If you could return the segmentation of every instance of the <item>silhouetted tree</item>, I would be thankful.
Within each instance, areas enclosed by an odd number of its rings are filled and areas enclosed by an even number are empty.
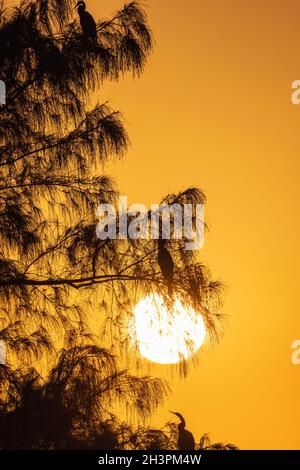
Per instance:
[[[135,427],[120,421],[111,411],[112,404],[124,405],[139,416],[148,417],[163,399],[168,387],[163,381],[146,377],[135,377],[117,368],[116,360],[108,351],[95,346],[73,346],[69,345],[68,349],[61,352],[55,365],[46,380],[33,368],[20,369],[13,371],[5,365],[1,365],[0,422],[0,450],[19,449],[85,449],[164,450],[183,450],[178,444],[178,426],[173,423],[167,424],[165,428],[160,430],[141,426]],[[238,450],[233,444],[213,443],[206,433],[195,447],[199,450]]]
[[[108,103],[91,105],[96,92],[105,80],[117,80],[129,71],[135,76],[141,75],[152,46],[152,36],[143,11],[135,1],[127,5],[108,20],[97,22],[97,41],[91,41],[82,32],[72,0],[22,0],[17,8],[6,8],[4,1],[0,1],[0,79],[5,81],[7,92],[6,104],[0,108],[0,339],[5,345],[10,365],[0,367],[1,393],[1,427],[10,431],[3,434],[1,448],[58,448],[71,446],[75,435],[77,444],[89,445],[96,435],[81,426],[91,416],[93,432],[98,425],[104,440],[114,437],[115,418],[109,421],[109,397],[134,397],[134,408],[144,417],[162,400],[166,389],[163,383],[153,380],[133,377],[124,372],[117,372],[114,357],[99,346],[98,340],[91,336],[88,325],[89,316],[98,314],[103,321],[106,345],[112,341],[126,347],[125,322],[131,313],[134,299],[142,293],[159,292],[167,298],[169,285],[159,269],[157,258],[158,243],[153,240],[101,240],[96,237],[96,208],[101,203],[114,203],[119,193],[111,180],[102,174],[102,166],[110,157],[121,157],[128,148],[128,139],[120,113],[112,110]],[[221,288],[220,282],[212,282],[208,270],[197,261],[196,254],[185,250],[185,240],[171,240],[165,244],[174,262],[173,289],[185,304],[191,304],[202,314],[209,333],[216,336]],[[204,203],[205,197],[199,189],[191,188],[179,194],[168,195],[162,203]],[[32,369],[33,364],[46,367],[42,374]],[[54,407],[58,422],[51,422],[50,410]],[[55,349],[57,344],[65,347],[58,357]],[[23,437],[15,423],[20,423],[26,433]],[[42,416],[45,412],[49,428],[47,432]],[[94,396],[101,382],[104,391]],[[72,337],[80,338],[75,343],[69,342]],[[33,413],[32,424],[26,418]]]
[[[220,451],[227,450],[239,450],[239,448],[235,445],[234,444],[221,442],[213,443],[209,435],[206,432],[201,438],[198,447],[199,450],[222,450]]]
[[[88,448],[109,449],[120,448],[124,439],[124,427],[111,412],[112,405],[126,406],[131,413],[138,413],[139,417],[148,417],[162,401],[168,386],[160,380],[144,377],[134,377],[124,370],[118,370],[115,358],[106,350],[93,345],[87,346],[73,346],[69,344],[68,348],[60,353],[57,363],[52,369],[46,381],[34,368],[24,368],[13,371],[5,365],[1,365],[0,424],[0,449],[57,449]]]
[[[95,234],[97,206],[103,202],[114,202],[118,193],[111,180],[103,175],[101,164],[113,155],[121,156],[127,148],[128,139],[119,113],[114,111],[106,104],[98,104],[93,108],[89,108],[92,95],[106,78],[116,80],[128,70],[137,76],[141,73],[152,46],[151,36],[144,13],[136,3],[130,3],[110,20],[97,23],[98,39],[96,45],[85,38],[78,23],[72,16],[72,3],[68,0],[22,1],[19,7],[6,12],[3,1],[0,11],[0,72],[7,85],[7,105],[1,108],[0,149],[0,232],[1,238],[0,257],[0,286],[3,323],[2,338],[11,347],[16,346],[36,352],[36,345],[49,345],[49,324],[68,328],[70,320],[84,326],[84,316],[88,309],[85,296],[85,311],[80,301],[87,291],[95,291],[99,285],[104,299],[100,307],[93,296],[90,304],[119,324],[130,313],[135,292],[168,291],[168,283],[159,272],[157,258],[152,254],[159,249],[155,240],[99,240]],[[172,240],[165,243],[174,261],[173,288],[186,302],[192,303],[203,316],[209,332],[216,333],[217,308],[221,286],[216,282],[212,282],[206,269],[196,261],[196,255],[184,249],[185,240]],[[180,204],[205,202],[202,191],[193,188],[176,195],[169,195],[162,202]]]

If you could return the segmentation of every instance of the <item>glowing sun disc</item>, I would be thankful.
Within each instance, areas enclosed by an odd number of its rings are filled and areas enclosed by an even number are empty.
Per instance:
[[[157,294],[153,294],[141,300],[136,306],[134,312],[135,319],[133,327],[135,340],[138,346],[140,354],[145,358],[153,362],[161,364],[175,364],[190,357],[200,348],[204,341],[206,333],[205,325],[202,316],[194,311],[191,307],[185,307],[177,297],[170,311],[165,304],[163,297]]]

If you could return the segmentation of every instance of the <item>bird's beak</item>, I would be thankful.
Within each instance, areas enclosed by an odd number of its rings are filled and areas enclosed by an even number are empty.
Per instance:
[[[169,410],[170,413],[175,414],[175,413]]]

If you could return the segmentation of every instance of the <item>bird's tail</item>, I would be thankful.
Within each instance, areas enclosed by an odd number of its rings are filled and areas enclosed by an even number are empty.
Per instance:
[[[172,297],[173,295],[173,279],[169,279],[171,280],[168,280],[167,289],[168,287],[168,293],[169,297]]]

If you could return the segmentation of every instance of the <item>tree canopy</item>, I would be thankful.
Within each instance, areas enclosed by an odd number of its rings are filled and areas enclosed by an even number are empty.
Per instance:
[[[45,448],[66,447],[75,434],[78,443],[85,440],[80,423],[90,419],[93,427],[102,422],[100,435],[108,437],[117,424],[109,406],[119,400],[144,417],[148,416],[163,399],[168,388],[164,382],[147,377],[134,377],[129,372],[118,369],[116,357],[101,345],[101,339],[88,328],[88,317],[92,313],[104,319],[106,344],[126,345],[125,325],[137,296],[157,291],[168,299],[168,287],[158,267],[156,254],[158,249],[156,240],[101,240],[96,237],[97,207],[102,203],[115,203],[119,193],[113,181],[103,173],[103,166],[110,158],[122,158],[130,145],[121,114],[106,102],[93,104],[104,80],[118,80],[128,73],[140,77],[153,46],[152,34],[144,11],[137,2],[131,2],[108,19],[97,20],[97,41],[90,41],[82,34],[72,0],[22,0],[18,6],[11,8],[2,0],[0,4],[0,79],[5,82],[7,91],[6,104],[0,108],[0,339],[5,345],[8,363],[0,366],[1,394],[1,427],[10,428],[15,440],[0,443],[0,447],[27,447],[15,429],[14,419],[29,427],[27,416],[32,414],[40,419],[32,408],[37,402],[44,410],[55,405],[59,423],[64,423],[59,434],[56,424],[50,429]],[[208,269],[199,262],[197,253],[185,251],[184,240],[171,240],[166,243],[175,263],[174,290],[184,303],[191,305],[203,316],[208,333],[213,337],[217,336],[222,288],[221,282],[212,280]],[[198,188],[190,188],[177,194],[169,194],[162,199],[163,203],[191,204],[204,203],[205,195]],[[46,384],[34,365],[44,356],[50,357]],[[30,443],[34,447],[43,446],[43,433],[41,428]],[[62,349],[57,351],[54,339],[59,336]],[[65,407],[69,394],[73,405]]]

